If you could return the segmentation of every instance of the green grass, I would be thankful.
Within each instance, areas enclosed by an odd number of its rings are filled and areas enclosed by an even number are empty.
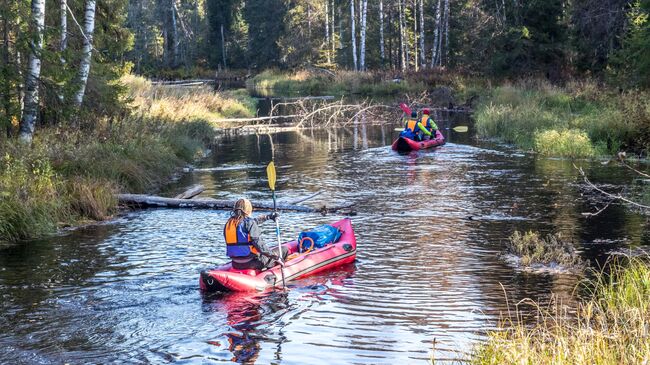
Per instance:
[[[615,154],[619,150],[643,151],[650,147],[650,143],[647,138],[650,134],[650,107],[648,102],[650,95],[644,92],[638,91],[623,93],[601,87],[589,82],[571,84],[562,88],[549,85],[542,82],[531,82],[517,85],[509,85],[498,87],[492,90],[487,98],[483,99],[475,114],[477,132],[484,137],[495,137],[527,150],[533,150],[543,155],[578,158]]]
[[[536,314],[535,324],[524,323],[519,312],[516,319],[506,319],[501,322],[498,330],[489,332],[487,340],[475,348],[468,363],[479,365],[498,364],[569,364],[574,365],[609,364],[613,365],[626,364],[650,364],[650,278],[650,267],[640,259],[633,259],[628,264],[618,263],[613,266],[613,271],[608,275],[601,273],[585,284],[591,291],[591,297],[579,303],[574,315],[572,310],[557,304],[546,308],[530,302]]]
[[[248,116],[252,107],[249,99],[240,93],[216,94],[210,90],[193,90],[159,89],[143,78],[130,77],[127,84],[130,90],[129,98],[134,105],[132,114],[119,119],[96,120],[91,124],[94,128],[71,132],[69,129],[52,127],[38,130],[31,147],[26,147],[14,140],[3,141],[0,148],[0,241],[14,241],[38,237],[53,233],[58,227],[76,224],[81,221],[106,219],[116,212],[117,205],[116,192],[142,193],[154,191],[167,181],[180,165],[191,161],[214,140],[215,130],[209,119],[215,117]]]
[[[333,75],[304,71],[300,71],[292,73],[286,73],[275,70],[266,70],[247,82],[247,87],[262,89],[271,89],[277,93],[300,93],[314,95],[333,95],[356,94],[371,96],[394,95],[406,93],[417,93],[426,91],[428,86],[434,86],[425,79],[407,75],[399,82],[393,82],[394,75],[383,72],[362,72],[338,71]]]

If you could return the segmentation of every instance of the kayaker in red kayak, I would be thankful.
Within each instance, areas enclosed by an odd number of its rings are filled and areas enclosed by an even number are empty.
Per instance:
[[[429,138],[430,139],[435,138],[436,134],[436,130],[438,130],[439,129],[433,118],[430,115],[430,111],[428,108],[424,108],[422,112],[421,125],[430,133]]]
[[[241,270],[250,269],[263,270],[277,265],[278,257],[272,253],[266,245],[261,241],[260,237],[261,233],[258,225],[268,220],[275,220],[278,216],[277,212],[255,218],[250,217],[253,211],[252,204],[248,199],[241,198],[235,204],[232,213],[224,228],[224,233],[227,249],[227,254],[232,260],[232,265],[234,269]],[[286,256],[286,251],[283,247],[283,256]]]
[[[432,134],[423,126],[421,122],[417,120],[417,112],[412,111],[411,118],[406,121],[404,129],[400,134],[400,136],[411,139],[417,141],[421,141],[424,135],[431,137]]]

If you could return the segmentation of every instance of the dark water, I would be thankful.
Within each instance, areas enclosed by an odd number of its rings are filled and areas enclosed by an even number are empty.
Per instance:
[[[358,215],[352,217],[358,240],[358,260],[354,265],[291,284],[289,291],[204,297],[198,290],[198,271],[226,261],[222,230],[227,211],[154,210],[132,213],[109,224],[82,229],[42,241],[0,247],[0,363],[165,363],[219,363],[235,361],[244,363],[323,364],[427,363],[435,338],[437,360],[462,358],[507,309],[504,289],[511,304],[526,297],[543,300],[553,293],[570,302],[576,281],[574,276],[523,273],[499,258],[506,238],[516,229],[559,230],[573,239],[585,258],[600,262],[612,251],[649,245],[649,221],[613,205],[596,218],[585,218],[580,213],[595,210],[580,197],[580,181],[569,161],[531,157],[502,146],[478,143],[468,134],[450,134],[451,143],[437,150],[401,156],[389,150],[394,128],[358,125],[338,130],[274,134],[272,149],[269,136],[226,137],[202,167],[216,167],[215,171],[186,174],[172,191],[196,182],[206,185],[205,197],[270,199],[264,171],[273,150],[278,170],[279,199],[289,201],[323,190],[322,194],[308,203],[313,205],[355,202]],[[300,230],[342,218],[289,212],[281,217],[284,238],[296,237]],[[621,185],[632,180],[627,172],[615,167],[583,163],[595,181]],[[264,225],[264,238],[272,242],[273,227]]]

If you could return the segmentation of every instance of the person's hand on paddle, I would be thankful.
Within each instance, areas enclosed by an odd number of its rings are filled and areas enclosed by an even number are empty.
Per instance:
[[[283,267],[284,267],[284,262],[281,261],[277,255],[272,255],[271,258],[272,259],[276,262],[275,263]]]
[[[267,219],[269,219],[275,221],[278,219],[279,215],[279,213],[278,212],[274,212],[272,213],[267,215]]]

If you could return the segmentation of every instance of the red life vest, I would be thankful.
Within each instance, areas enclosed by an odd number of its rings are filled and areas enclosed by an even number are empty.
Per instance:
[[[234,218],[229,219],[224,228],[224,235],[227,247],[227,255],[232,258],[237,257],[246,257],[252,254],[258,255],[259,251],[251,244],[252,240],[249,234],[245,229],[245,223],[249,218],[244,218],[237,224]]]

